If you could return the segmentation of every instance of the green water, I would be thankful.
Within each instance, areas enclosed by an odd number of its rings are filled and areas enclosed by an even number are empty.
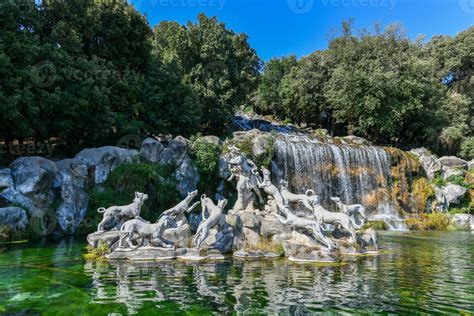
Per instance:
[[[291,263],[283,259],[261,261],[245,261],[228,259],[217,263],[188,263],[175,261],[163,263],[87,262],[83,260],[84,243],[70,240],[53,243],[38,242],[34,244],[0,245],[0,314],[98,315],[117,314],[198,315],[213,314],[315,314],[325,311],[340,313],[413,313],[430,314],[435,313],[474,314],[474,234],[466,232],[393,233],[381,233],[379,242],[382,254],[372,257],[348,258],[349,263],[341,266],[323,266]]]

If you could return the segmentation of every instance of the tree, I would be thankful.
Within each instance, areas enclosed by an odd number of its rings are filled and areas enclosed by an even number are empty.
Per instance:
[[[280,97],[281,85],[282,80],[291,70],[291,69],[297,65],[296,57],[292,55],[287,57],[277,58],[273,58],[265,64],[263,74],[261,77],[261,81],[258,88],[255,106],[256,110],[263,113],[270,113],[279,117],[282,113],[282,101]]]
[[[180,67],[183,77],[183,81],[191,87],[198,97],[202,114],[201,120],[203,124],[213,129],[220,128],[227,122],[234,113],[237,107],[248,102],[250,93],[256,88],[260,66],[260,60],[256,54],[255,50],[250,47],[247,36],[243,34],[237,34],[227,28],[214,17],[209,19],[204,14],[200,14],[196,23],[189,22],[186,27],[178,25],[172,22],[162,22],[155,28],[153,44],[156,51],[160,52],[165,60],[172,60]]]
[[[283,79],[281,83],[280,96],[285,117],[297,122],[314,123],[322,128],[322,114],[327,108],[327,103],[324,94],[324,87],[328,80],[327,55],[323,52],[317,51],[309,56],[301,59],[297,66],[293,67],[287,75]]]

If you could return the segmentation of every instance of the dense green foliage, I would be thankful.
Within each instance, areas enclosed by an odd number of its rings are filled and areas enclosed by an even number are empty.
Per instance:
[[[173,23],[163,23],[152,30],[144,16],[123,0],[50,0],[26,6],[23,1],[8,1],[0,6],[0,110],[2,122],[0,134],[7,144],[16,140],[41,142],[53,139],[63,141],[72,152],[80,147],[114,143],[122,136],[132,133],[140,135],[167,133],[190,135],[200,129],[203,123],[211,123],[213,128],[220,128],[225,125],[237,106],[246,103],[247,98],[256,87],[260,64],[260,60],[248,43],[245,35],[233,33],[215,19],[200,14],[198,24],[191,23],[186,27]]]
[[[257,92],[254,107],[258,113],[273,114],[282,119],[297,123],[305,123],[313,127],[329,129],[333,134],[354,134],[368,138],[372,141],[397,145],[430,147],[441,154],[458,154],[467,159],[474,159],[472,147],[474,101],[473,94],[474,26],[454,37],[439,36],[426,43],[422,38],[415,41],[410,40],[399,25],[392,25],[383,30],[376,24],[373,32],[364,29],[355,34],[351,21],[343,23],[341,34],[330,39],[328,50],[316,52],[295,62],[292,57],[271,60],[265,66],[261,85]]]
[[[206,175],[213,175],[216,173],[221,152],[219,146],[197,135],[191,138],[191,152],[195,161],[197,166],[202,173]]]

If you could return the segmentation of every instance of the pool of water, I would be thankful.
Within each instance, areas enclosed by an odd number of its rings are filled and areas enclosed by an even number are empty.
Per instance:
[[[0,245],[0,314],[9,313],[68,315],[147,314],[172,315],[239,314],[251,315],[262,314],[305,314],[326,311],[340,313],[435,313],[474,313],[474,234],[467,232],[436,232],[420,233],[384,232],[379,235],[380,255],[348,258],[346,264],[335,266],[293,263],[283,259],[251,261],[245,261],[229,258],[222,262],[208,263],[189,263],[177,261],[153,263],[109,262],[86,262],[82,256],[85,244],[72,239],[53,243],[44,242],[10,245]]]

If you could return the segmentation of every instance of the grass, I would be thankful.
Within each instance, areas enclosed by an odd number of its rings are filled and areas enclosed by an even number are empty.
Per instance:
[[[99,240],[97,248],[92,248],[89,244],[87,247],[87,253],[83,255],[86,260],[100,260],[105,259],[105,256],[110,253],[110,250],[108,245],[105,241],[101,240]]]

